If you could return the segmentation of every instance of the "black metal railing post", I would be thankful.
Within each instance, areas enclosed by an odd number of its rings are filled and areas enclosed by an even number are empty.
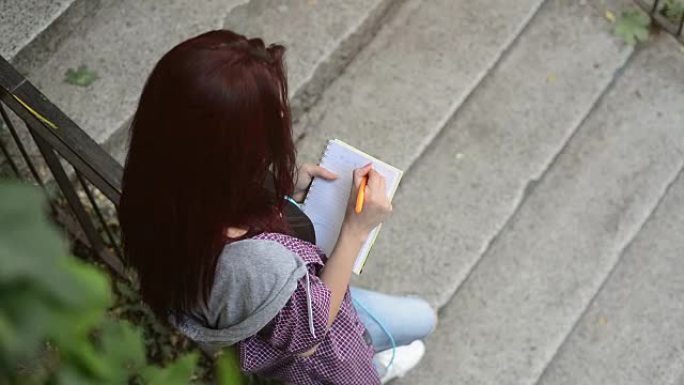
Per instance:
[[[33,178],[41,187],[45,186],[35,166],[31,160],[29,155],[17,131],[4,108],[0,102],[0,114],[10,133],[18,150],[26,163]],[[12,168],[16,170],[17,176],[20,176],[19,170],[8,151],[6,155],[8,160],[13,164]]]
[[[677,15],[665,15],[663,11],[667,5],[662,3],[660,0],[652,0],[652,2],[647,0],[635,0],[636,4],[640,6],[643,10],[649,14],[651,18],[659,27],[675,36],[678,40],[684,44],[684,11]]]
[[[129,278],[122,260],[121,246],[111,229],[90,186],[100,191],[111,203],[116,210],[121,193],[121,179],[124,171],[121,165],[40,92],[22,75],[17,72],[4,58],[0,57],[0,117],[9,131],[12,140],[27,167],[32,178],[50,195],[45,184],[55,185],[65,200],[89,246],[96,255],[118,275]],[[21,170],[5,143],[0,139],[0,148],[16,177],[21,177]],[[27,128],[28,137],[22,137],[5,108],[6,105]],[[40,160],[44,162],[52,178],[44,181],[35,163]],[[27,146],[29,138],[34,142],[38,150],[38,154],[31,154]],[[90,214],[78,192],[80,186],[93,213]],[[66,162],[74,170],[72,178],[64,167],[62,161]],[[51,200],[51,206],[54,211],[58,211]],[[106,243],[103,234],[108,238]]]
[[[4,58],[0,57],[0,89],[5,90],[0,95],[0,100],[25,122],[39,123],[30,125],[58,154],[79,171],[109,198],[113,202],[118,205],[120,194],[121,179],[123,172],[122,167],[105,151],[79,127],[41,93],[24,77],[15,70]]]
[[[651,8],[650,14],[654,14],[658,9],[659,1],[661,0],[654,0],[654,2]]]

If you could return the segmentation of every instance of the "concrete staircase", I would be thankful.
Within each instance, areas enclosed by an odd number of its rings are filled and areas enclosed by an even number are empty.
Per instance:
[[[162,9],[156,1],[102,0],[85,12],[85,1],[68,1],[28,14],[0,0],[0,8],[20,13],[7,19],[34,28],[0,47],[60,107],[119,159],[124,159],[127,126],[146,76],[160,56],[177,42],[205,30],[224,27],[287,45],[289,75],[300,161],[316,161],[327,138],[337,137],[407,170],[394,202],[395,215],[385,224],[365,270],[354,284],[398,294],[418,293],[440,308],[440,325],[429,341],[425,360],[399,384],[684,384],[684,175],[684,52],[672,37],[662,33],[635,50],[613,37],[604,13],[632,6],[629,0],[578,1],[558,0],[479,1],[433,0],[268,1],[206,0],[200,5],[172,0]],[[85,89],[63,83],[66,70],[84,64],[98,72],[100,79]]]

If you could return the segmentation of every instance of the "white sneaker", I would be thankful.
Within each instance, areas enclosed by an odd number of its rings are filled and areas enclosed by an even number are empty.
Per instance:
[[[374,359],[380,375],[382,384],[385,384],[395,378],[402,377],[410,370],[415,367],[422,358],[425,352],[425,344],[420,340],[416,340],[409,344],[396,347],[396,354],[393,362],[389,369],[386,369],[392,357],[392,348],[382,351],[375,354]]]

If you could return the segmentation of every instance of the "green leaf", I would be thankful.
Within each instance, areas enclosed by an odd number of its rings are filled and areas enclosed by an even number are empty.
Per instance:
[[[128,322],[107,318],[107,309],[112,303],[112,288],[108,276],[101,270],[83,261],[67,256],[66,245],[59,233],[47,219],[45,199],[41,191],[32,186],[0,182],[0,383],[25,384],[34,383],[98,385],[110,385],[128,383],[133,379],[147,379],[146,384],[157,385],[188,384],[192,378],[198,358],[197,352],[186,355],[163,368],[147,365],[142,331]],[[120,289],[129,300],[139,301],[137,292],[120,284]],[[144,305],[141,309],[142,323],[158,322]],[[232,374],[225,368],[221,374],[225,379]],[[159,326],[155,334],[169,333]],[[29,369],[19,373],[18,367]]]
[[[145,368],[142,374],[146,385],[186,385],[189,383],[198,359],[198,354],[194,352],[185,355],[166,367],[162,368],[152,366]]]
[[[134,328],[131,324],[126,321],[113,322],[112,320],[108,320],[105,324],[101,341],[104,353],[116,364],[127,366],[137,367],[145,363],[145,353],[142,342],[142,333],[140,329]]]
[[[684,3],[680,0],[666,0],[663,7],[661,11],[669,20],[675,22],[679,22],[679,21],[684,13]]]
[[[48,299],[43,296],[41,292],[36,290],[25,283],[17,285],[0,285],[0,304],[0,316],[3,326],[3,337],[0,341],[0,367],[7,365],[12,365],[18,361],[26,359],[39,349],[44,338],[54,326],[55,312]]]
[[[102,348],[100,353],[109,365],[107,377],[109,383],[127,383],[132,373],[136,372],[145,364],[146,360],[144,348],[142,341],[142,334],[141,330],[135,328],[126,321],[115,322],[110,319],[104,323],[100,340]]]
[[[65,82],[70,84],[83,87],[87,87],[99,78],[96,72],[88,69],[85,65],[81,65],[76,69],[69,68],[65,75]]]
[[[50,285],[63,276],[55,267],[59,258],[67,253],[66,245],[55,228],[49,224],[45,216],[47,206],[42,192],[36,187],[15,183],[1,183],[0,189],[2,193],[0,201],[0,263],[0,282],[21,279],[30,279]]]
[[[217,385],[246,385],[246,380],[240,370],[239,359],[234,348],[225,348],[217,360],[217,365],[216,369],[217,373]]]
[[[100,382],[89,377],[83,373],[78,370],[74,367],[67,364],[62,366],[57,370],[56,376],[56,383],[59,385],[94,385]]]
[[[634,45],[638,42],[643,42],[647,40],[649,35],[649,28],[651,21],[649,16],[637,9],[633,9],[622,12],[621,16],[617,22],[616,22],[614,31],[615,35],[623,39],[628,45]]]
[[[60,299],[65,305],[76,308],[80,311],[95,310],[99,321],[104,315],[104,310],[110,306],[113,301],[110,282],[107,276],[102,272],[96,268],[74,258],[65,258],[59,262],[59,270],[70,277],[70,282],[61,286],[60,289],[64,289],[68,294],[68,299]]]

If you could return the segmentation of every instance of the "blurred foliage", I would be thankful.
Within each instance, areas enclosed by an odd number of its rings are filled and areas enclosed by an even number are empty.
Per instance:
[[[196,374],[200,354],[186,346],[180,355],[171,347],[160,348],[150,356],[144,340],[158,340],[155,334],[166,335],[170,340],[172,334],[156,321],[151,321],[155,326],[148,325],[138,326],[124,319],[124,313],[152,315],[137,298],[135,291],[123,283],[117,281],[116,291],[118,295],[114,295],[107,274],[96,267],[68,255],[66,243],[56,229],[50,225],[45,215],[46,204],[41,191],[33,187],[12,183],[0,183],[0,297],[0,384],[162,384],[167,385],[196,383],[205,379]],[[217,375],[220,384],[242,384],[235,354],[231,349],[218,358]],[[151,338],[143,338],[147,330],[152,330]]]
[[[69,84],[78,86],[82,87],[86,87],[93,83],[96,80],[100,78],[95,71],[88,69],[88,67],[84,65],[80,65],[77,69],[69,68],[65,74],[65,78],[64,81]]]
[[[612,12],[606,10],[606,18],[610,23],[615,23],[613,31],[615,35],[619,37],[626,43],[630,45],[634,45],[638,43],[647,41],[653,29],[657,32],[659,25],[652,25],[651,17],[645,12],[637,8],[630,8],[623,11],[617,20]],[[684,0],[664,0],[659,2],[657,13],[667,19],[670,24],[670,28],[678,29],[684,17]]]
[[[672,22],[678,24],[684,14],[684,0],[664,0],[660,9],[660,13],[670,20]]]
[[[622,12],[615,24],[614,31],[615,35],[623,39],[626,44],[634,45],[638,42],[645,42],[649,38],[651,20],[649,16],[638,9],[630,9]]]

